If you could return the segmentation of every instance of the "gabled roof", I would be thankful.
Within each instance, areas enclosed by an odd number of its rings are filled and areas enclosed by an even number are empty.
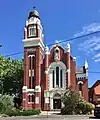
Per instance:
[[[96,95],[100,95],[100,84],[94,88],[94,91]]]
[[[100,80],[97,80],[93,85],[91,88],[95,88],[96,86],[100,85]]]

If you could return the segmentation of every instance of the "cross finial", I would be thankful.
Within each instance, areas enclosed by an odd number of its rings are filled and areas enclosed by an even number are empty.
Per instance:
[[[35,7],[34,5],[33,9],[37,8]]]

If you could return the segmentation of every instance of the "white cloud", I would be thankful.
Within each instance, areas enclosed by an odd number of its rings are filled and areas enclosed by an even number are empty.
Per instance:
[[[96,59],[96,58],[100,57],[100,53],[96,54],[92,59]]]
[[[99,59],[95,59],[94,61],[96,62],[100,62],[100,57]]]
[[[78,49],[85,52],[87,56],[88,55],[92,55],[97,53],[96,52],[99,50],[100,52],[100,34],[99,36],[95,34],[95,35],[90,36],[92,37],[87,37],[87,38],[84,42],[79,44],[78,47]],[[100,31],[100,23],[93,23],[89,25],[82,28],[83,29],[79,32],[78,32],[74,35],[75,37],[87,34],[93,32]],[[94,61],[96,62],[100,62],[100,56],[99,54],[96,58],[96,55],[91,59],[96,59]]]
[[[75,34],[74,35],[75,37],[79,36],[90,33],[91,32],[95,32],[100,30],[100,23],[93,23],[87,26],[84,26],[81,31],[82,32],[79,31]]]

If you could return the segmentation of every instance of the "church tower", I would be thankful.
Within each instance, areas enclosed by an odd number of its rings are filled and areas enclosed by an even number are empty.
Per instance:
[[[42,34],[43,29],[41,23],[39,13],[34,9],[29,13],[28,20],[27,19],[26,24],[24,30],[24,41],[23,39],[24,45],[24,77],[23,90],[22,88],[23,94],[23,108],[24,110],[31,109],[41,109],[41,65],[43,61],[44,54],[44,50],[43,33]]]

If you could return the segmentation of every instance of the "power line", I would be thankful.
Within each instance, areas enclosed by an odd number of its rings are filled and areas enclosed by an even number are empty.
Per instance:
[[[95,31],[97,32],[94,32],[87,34],[76,37],[75,37],[68,39],[63,40],[60,42],[58,43],[69,42],[67,41],[72,41],[76,39],[77,39],[91,35],[98,33],[100,33],[100,31]],[[54,42],[53,44],[50,44],[46,46],[51,46],[55,44]]]
[[[18,52],[10,54],[3,56],[5,57],[14,56],[15,55],[25,53],[23,52]]]
[[[95,73],[93,74],[97,73],[100,74],[100,71],[88,71],[88,73],[92,74],[90,73]],[[55,70],[57,68],[51,67],[50,68],[51,70]],[[29,64],[22,63],[24,64],[22,65],[29,66]],[[44,67],[44,70],[46,68],[47,69],[50,67]],[[61,70],[67,70],[62,68],[61,68]],[[36,66],[41,67],[39,65]],[[81,73],[79,74],[83,74],[85,73]],[[76,74],[78,74],[77,72]]]
[[[100,75],[100,72],[98,71],[94,71],[96,72],[87,72],[90,73],[97,73],[95,74],[99,73]]]
[[[94,32],[87,34],[76,37],[75,37],[68,39],[63,40],[58,43],[61,43],[71,41],[84,37],[98,33],[100,33],[100,31],[95,31],[97,32]],[[18,53],[13,53],[3,56],[6,57],[12,56],[16,55],[24,53],[25,52],[16,52]],[[48,46],[51,46],[56,44],[54,43],[50,44],[46,45]]]

